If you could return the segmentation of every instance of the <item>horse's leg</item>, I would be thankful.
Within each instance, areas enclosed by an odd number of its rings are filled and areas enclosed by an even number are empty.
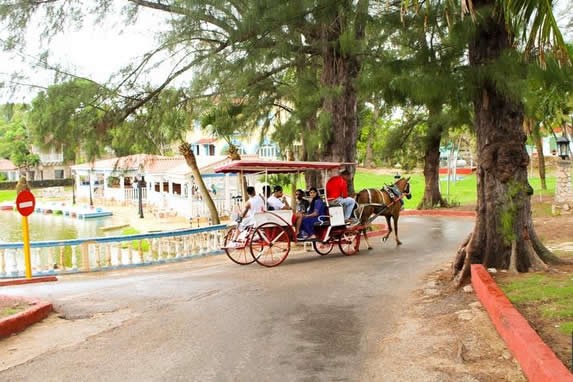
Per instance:
[[[387,224],[388,231],[386,235],[382,238],[382,241],[385,242],[388,238],[392,232],[392,227],[389,215],[385,215],[386,220]]]
[[[365,228],[360,231],[362,232],[366,245],[367,245],[367,249],[370,250],[372,249],[372,247],[369,243],[368,239],[367,230],[366,228]]]
[[[394,215],[393,216],[394,225],[395,235],[396,244],[399,245],[403,244],[402,243],[399,239],[398,234],[398,226],[399,212]]]

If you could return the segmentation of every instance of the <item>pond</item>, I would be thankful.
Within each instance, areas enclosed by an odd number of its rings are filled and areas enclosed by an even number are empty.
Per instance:
[[[93,219],[78,219],[71,217],[59,215],[33,213],[28,218],[29,225],[30,241],[67,240],[67,239],[86,238],[102,236],[106,236],[100,228],[110,224],[112,216]],[[14,211],[0,211],[0,241],[5,242],[22,242],[22,216],[18,213]]]

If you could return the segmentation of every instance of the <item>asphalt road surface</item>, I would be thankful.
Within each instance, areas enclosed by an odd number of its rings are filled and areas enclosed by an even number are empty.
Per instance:
[[[371,239],[374,249],[369,251],[364,248],[355,256],[345,257],[336,249],[329,256],[321,257],[313,252],[292,253],[282,265],[269,269],[255,264],[239,267],[224,256],[212,256],[175,264],[102,273],[62,276],[58,282],[0,288],[0,294],[35,297],[53,302],[57,313],[20,334],[0,341],[0,381],[363,381],[369,379],[368,365],[375,361],[378,346],[397,324],[412,292],[419,287],[423,275],[452,259],[457,247],[474,224],[470,219],[406,217],[401,218],[400,237],[404,244],[397,248],[393,238],[383,245],[379,237]]]

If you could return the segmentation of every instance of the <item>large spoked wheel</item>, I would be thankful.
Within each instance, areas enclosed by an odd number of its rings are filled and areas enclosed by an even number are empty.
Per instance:
[[[253,263],[255,260],[251,255],[248,249],[248,235],[243,238],[239,236],[238,227],[231,227],[225,236],[224,241],[224,249],[228,257],[234,262],[240,265],[247,265]]]
[[[265,223],[258,227],[253,234],[250,244],[250,248],[251,254],[254,260],[261,265],[268,267],[272,267],[280,265],[285,260],[289,253],[290,249],[290,238],[287,230],[283,227],[275,223],[269,222],[270,223]]]
[[[324,243],[319,241],[315,241],[311,244],[313,244],[313,248],[315,252],[322,256],[328,255],[332,250],[334,246],[334,242],[330,240],[329,241]]]
[[[348,256],[356,254],[358,252],[359,246],[360,233],[357,231],[347,231],[340,236],[339,245],[340,250],[343,254]]]

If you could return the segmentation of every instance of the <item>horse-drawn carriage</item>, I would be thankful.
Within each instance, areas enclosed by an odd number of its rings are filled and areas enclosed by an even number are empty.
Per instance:
[[[267,267],[273,267],[282,263],[287,257],[291,248],[291,243],[297,243],[297,238],[293,224],[293,210],[277,210],[260,212],[255,214],[254,223],[240,231],[239,226],[233,226],[226,232],[223,248],[230,259],[241,266],[255,262]],[[380,215],[385,207],[371,200],[368,204],[359,205],[360,218],[359,223],[350,225],[345,222],[342,206],[329,204],[326,199],[327,215],[319,216],[318,222],[314,224],[314,238],[310,240],[304,240],[311,242],[314,250],[320,255],[328,255],[336,245],[344,255],[355,255],[359,250],[361,232],[366,238],[366,229],[376,216]],[[219,173],[238,173],[241,177],[246,174],[256,174],[261,175],[298,173],[308,170],[321,170],[325,172],[325,180],[327,171],[340,169],[344,164],[332,162],[272,161],[236,160],[215,170]],[[366,208],[368,215],[366,220],[362,215]]]

